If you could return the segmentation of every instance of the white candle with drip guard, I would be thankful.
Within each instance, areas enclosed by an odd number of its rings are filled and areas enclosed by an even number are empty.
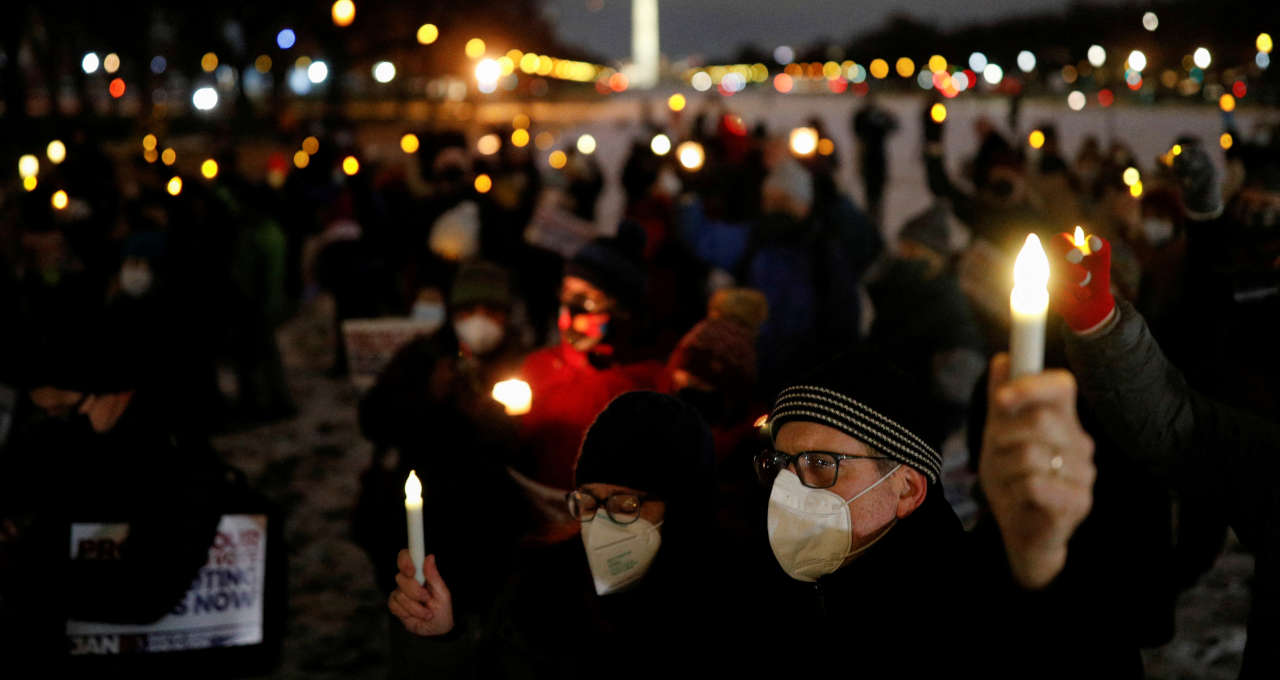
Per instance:
[[[425,543],[423,517],[422,485],[414,470],[411,470],[405,485],[405,505],[407,517],[409,550],[415,569],[415,578],[419,584],[424,583],[423,563],[425,558]]]
[[[530,386],[525,381],[517,379],[509,379],[495,384],[492,390],[492,398],[503,405],[507,414],[513,416],[528,414],[531,408],[532,395]]]
[[[1014,263],[1014,284],[1011,294],[1010,378],[1014,378],[1043,371],[1045,336],[1045,322],[1049,301],[1048,285],[1049,277],[1049,261],[1036,234],[1029,234]]]

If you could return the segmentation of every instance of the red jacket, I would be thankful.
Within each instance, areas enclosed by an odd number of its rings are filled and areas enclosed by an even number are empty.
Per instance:
[[[540,483],[566,490],[573,488],[573,469],[583,437],[596,416],[613,398],[627,391],[654,388],[663,366],[660,362],[651,361],[597,368],[588,361],[587,355],[565,344],[536,351],[527,357],[521,370],[522,377],[530,386],[533,397],[530,412],[522,417],[520,439],[529,456],[529,476]]]

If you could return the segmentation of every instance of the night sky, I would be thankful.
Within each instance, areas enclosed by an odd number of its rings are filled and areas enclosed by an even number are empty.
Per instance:
[[[880,26],[895,10],[941,26],[962,26],[997,18],[1064,9],[1069,3],[1058,0],[660,0],[660,27],[663,54],[676,59],[695,54],[717,57],[731,57],[740,45],[752,43],[770,50],[780,44],[801,46],[827,37],[839,42]],[[545,0],[546,11],[565,43],[577,44],[609,59],[626,59],[630,52],[630,0]],[[1135,27],[1146,7],[1134,7]]]

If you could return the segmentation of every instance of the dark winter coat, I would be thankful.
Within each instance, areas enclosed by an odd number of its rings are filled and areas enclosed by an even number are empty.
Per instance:
[[[1084,338],[1068,333],[1067,352],[1084,398],[1092,404],[1109,432],[1131,455],[1153,473],[1171,480],[1176,488],[1192,487],[1197,494],[1211,493],[1242,542],[1256,557],[1253,599],[1242,677],[1273,677],[1280,669],[1280,576],[1275,563],[1280,557],[1280,487],[1274,483],[1280,468],[1280,426],[1209,399],[1191,389],[1180,371],[1169,363],[1142,318],[1127,301],[1118,300],[1115,324],[1094,337]]]

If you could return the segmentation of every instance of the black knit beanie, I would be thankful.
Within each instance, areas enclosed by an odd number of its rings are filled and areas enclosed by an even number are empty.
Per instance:
[[[585,436],[575,468],[575,484],[605,483],[629,487],[662,498],[669,506],[688,507],[710,503],[715,492],[714,463],[714,446],[710,431],[695,409],[674,397],[651,391],[633,391],[618,396],[598,415]]]
[[[646,281],[643,260],[645,237],[643,229],[634,223],[625,221],[620,225],[617,236],[596,238],[581,248],[565,266],[565,275],[583,279],[627,307],[634,308],[644,296]]]
[[[876,451],[920,471],[934,484],[941,478],[942,457],[936,449],[915,433],[925,431],[924,420],[928,415],[927,409],[922,408],[922,390],[929,389],[913,381],[877,352],[870,349],[859,349],[841,356],[778,393],[768,424],[774,437],[785,423],[796,421],[812,422],[834,428],[862,442]]]

